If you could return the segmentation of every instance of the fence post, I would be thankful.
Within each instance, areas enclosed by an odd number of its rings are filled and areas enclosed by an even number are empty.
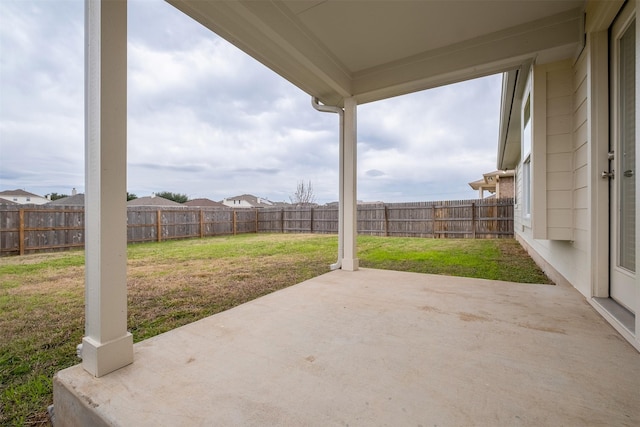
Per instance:
[[[200,209],[200,219],[199,217],[200,223],[200,238],[203,238],[204,236],[204,210],[202,209]]]
[[[24,255],[25,245],[25,239],[24,232],[25,234],[24,215],[24,209],[20,209],[19,212],[19,255]]]
[[[255,208],[255,233],[258,233],[258,223],[259,225],[258,216],[258,208]]]
[[[499,209],[500,211],[499,203],[499,199],[495,198],[494,216],[494,232],[496,237],[500,237],[499,230]]]
[[[283,207],[281,210],[281,221],[280,219],[281,225],[281,233],[284,234],[284,214],[285,210]]]
[[[157,211],[157,241],[160,242],[162,238],[162,218],[161,211],[159,208]]]
[[[313,207],[310,207],[310,233],[313,233],[314,228],[313,227],[314,215],[314,211]]]
[[[436,236],[436,217],[435,204],[432,204],[432,231],[433,237],[435,240]]]
[[[233,210],[232,221],[233,235],[235,236],[237,233],[237,226],[236,228],[237,222],[237,214],[236,210]]]
[[[389,225],[388,212],[388,208],[387,204],[383,204],[384,210],[383,212],[384,216],[384,231],[385,237],[388,237],[389,235]]]
[[[475,239],[476,239],[476,209],[475,211],[476,206],[475,202],[472,202],[471,209],[472,207],[472,238]]]

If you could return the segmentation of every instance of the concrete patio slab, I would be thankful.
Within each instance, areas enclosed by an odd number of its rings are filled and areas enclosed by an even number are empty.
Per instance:
[[[356,272],[335,271],[134,345],[134,364],[100,378],[93,378],[78,365],[58,373],[54,380],[55,426],[178,426],[281,425],[285,426],[380,425],[449,426],[640,425],[640,355],[571,287],[534,285],[388,271],[362,269]]]

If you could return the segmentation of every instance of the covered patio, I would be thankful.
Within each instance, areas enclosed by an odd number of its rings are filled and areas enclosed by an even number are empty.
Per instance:
[[[603,37],[621,2],[588,1],[360,2],[325,0],[216,1],[168,0],[173,5],[305,91],[316,109],[340,115],[339,174],[339,241],[335,271],[135,345],[127,327],[126,250],[126,194],[127,16],[126,1],[86,0],[86,313],[85,336],[79,350],[83,364],[58,373],[54,381],[55,419],[61,425],[640,425],[640,354],[621,335],[598,313],[581,293],[570,285],[530,285],[360,269],[356,244],[357,162],[357,105],[495,73],[524,74],[531,66],[575,59],[585,48],[585,30]],[[573,286],[595,283],[603,277],[607,245],[594,238],[580,248],[594,265],[576,264],[591,277]]]
[[[134,345],[134,363],[99,379],[87,374],[79,365],[60,372],[54,383],[56,417],[62,425],[180,426],[241,425],[606,425],[632,426],[640,424],[640,355],[586,301],[580,293],[570,286],[535,285],[378,270],[362,269],[357,272],[334,271]]]

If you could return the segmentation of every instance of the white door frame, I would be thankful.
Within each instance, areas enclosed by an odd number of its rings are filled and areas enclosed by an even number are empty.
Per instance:
[[[635,257],[624,266],[624,262],[622,258],[621,244],[626,233],[621,230],[623,226],[619,211],[624,200],[620,195],[621,185],[629,182],[630,178],[636,182],[637,176],[625,177],[627,166],[623,166],[624,153],[622,140],[624,136],[621,130],[621,107],[620,70],[619,61],[621,53],[618,42],[629,29],[631,25],[635,25],[635,5],[632,1],[624,7],[612,25],[610,46],[611,52],[611,73],[610,77],[611,85],[611,124],[610,128],[611,133],[609,149],[613,156],[610,160],[610,170],[614,176],[609,180],[610,229],[609,233],[610,239],[610,254],[609,267],[610,271],[609,292],[611,298],[631,312],[637,312],[635,297],[636,279],[635,264]],[[635,251],[635,235],[633,235],[633,247]],[[630,173],[635,173],[636,169],[634,165]],[[637,138],[633,134],[635,143]]]
[[[622,335],[640,352],[640,316],[635,316],[635,334],[628,330],[609,309],[600,303],[599,298],[609,298],[609,183],[600,177],[602,172],[608,169],[609,125],[609,28],[617,12],[613,4],[603,4],[610,7],[608,11],[609,19],[598,20],[598,16],[590,18],[592,25],[587,30],[588,68],[589,138],[590,144],[589,153],[590,216],[589,239],[591,296],[588,300],[595,309]],[[640,32],[636,30],[636,75],[638,76],[640,68],[638,51],[640,46]],[[636,274],[636,288],[635,307],[640,309],[640,282]],[[636,266],[640,261],[638,246],[640,239],[640,227],[636,227]],[[639,110],[636,108],[636,144],[640,141]],[[640,85],[636,85],[636,106],[640,98]],[[640,223],[640,210],[636,210],[636,224]],[[640,196],[638,184],[636,186],[636,200]]]

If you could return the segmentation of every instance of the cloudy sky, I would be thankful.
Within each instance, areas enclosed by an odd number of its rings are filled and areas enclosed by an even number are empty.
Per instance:
[[[311,181],[319,203],[338,200],[338,115],[318,112],[311,107],[308,95],[161,0],[129,0],[128,88],[128,191],[142,197],[161,191],[183,193],[192,198],[206,197],[215,200],[246,193],[286,202],[300,180]],[[0,191],[19,188],[41,195],[53,192],[69,194],[73,188],[84,192],[83,56],[84,0],[0,0]],[[494,76],[364,105],[358,107],[358,199],[368,201],[416,201],[476,198],[468,183],[495,169],[501,76]]]

